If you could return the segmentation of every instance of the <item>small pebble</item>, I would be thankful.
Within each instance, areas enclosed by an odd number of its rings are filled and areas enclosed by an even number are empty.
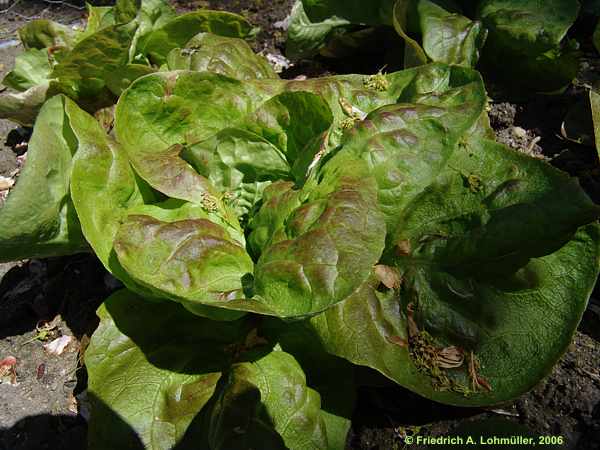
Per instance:
[[[516,138],[523,139],[527,138],[527,132],[523,128],[516,126],[511,129],[512,133]]]
[[[39,382],[43,377],[45,373],[45,366],[44,362],[37,367],[37,370],[36,377]]]
[[[8,190],[9,189],[13,186],[15,182],[14,179],[6,177],[0,175],[0,191]]]

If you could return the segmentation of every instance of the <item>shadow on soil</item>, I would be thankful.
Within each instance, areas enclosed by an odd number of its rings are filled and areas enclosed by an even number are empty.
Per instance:
[[[4,429],[0,427],[0,450],[86,450],[86,439],[87,427],[84,419],[77,416],[43,414],[24,418],[17,422],[13,427]]]
[[[377,444],[369,445],[369,433],[365,434],[365,430],[381,430],[391,427],[393,423],[401,422],[416,425],[429,423],[434,420],[446,420],[459,417],[469,417],[481,413],[481,410],[446,407],[427,401],[400,388],[379,388],[375,389],[361,389],[358,412],[353,418],[354,425],[348,436],[346,449],[372,449],[389,450],[396,447],[401,440],[400,435],[388,437],[389,447],[382,436],[373,436]],[[83,450],[87,448],[87,422],[80,416],[56,415],[44,414],[24,418],[10,428],[0,430],[0,450]],[[91,431],[96,440],[89,450],[145,450],[144,445],[135,431],[112,410],[98,398],[88,395],[87,401],[93,408],[98,429]],[[169,450],[203,450],[209,447],[201,435],[207,427],[203,414],[199,412],[188,428],[188,432],[179,443]],[[233,434],[228,438],[236,441],[227,443],[223,448],[233,447],[238,448],[286,448],[281,438],[265,432],[262,436],[257,432],[253,442],[236,442],[244,437]],[[398,401],[411,406],[397,411],[389,411],[390,415],[383,414],[372,409],[383,406],[377,403],[392,394]],[[250,411],[258,399],[250,389],[245,398],[240,399],[240,410],[226,419],[236,421],[245,417],[244,411]],[[405,429],[411,428],[408,424]]]
[[[78,340],[86,333],[89,337],[97,325],[95,310],[110,293],[121,285],[107,273],[94,255],[81,254],[76,256],[52,258],[43,260],[32,260],[12,268],[5,274],[0,283],[0,339],[21,334],[35,330],[37,325],[44,321],[50,321],[59,313]]]

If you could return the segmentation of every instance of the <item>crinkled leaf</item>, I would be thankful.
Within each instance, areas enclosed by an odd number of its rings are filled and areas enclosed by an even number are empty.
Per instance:
[[[142,0],[141,6],[136,20],[138,24],[138,28],[132,46],[130,54],[130,58],[133,60],[146,57],[139,52],[139,48],[143,48],[145,40],[151,33],[155,29],[159,28],[174,18],[177,14],[170,4],[165,0]]]
[[[17,182],[0,211],[0,260],[5,261],[36,257],[44,257],[82,252],[88,249],[69,195],[69,185],[72,155],[76,149],[76,144],[69,130],[63,107],[65,98],[57,95],[45,103],[36,122],[28,148],[27,162]]]
[[[264,133],[251,125],[254,120],[260,120],[260,111],[251,116],[262,103],[283,92],[307,91],[320,96],[327,104],[333,115],[333,123],[323,143],[323,153],[338,144],[342,135],[342,124],[355,117],[355,110],[366,114],[381,106],[395,101],[402,95],[420,92],[433,98],[449,86],[451,75],[458,85],[463,77],[477,77],[471,73],[463,76],[458,70],[439,65],[433,65],[383,76],[383,89],[368,88],[371,77],[352,75],[301,81],[269,80],[249,80],[242,82],[218,75],[194,72],[180,72],[160,73],[138,80],[119,100],[116,117],[116,132],[139,174],[155,188],[172,197],[201,202],[204,194],[211,191],[204,178],[209,174],[200,166],[210,164],[200,162],[205,156],[193,158],[202,151],[193,148],[227,128],[240,128],[258,134]],[[308,95],[288,98],[307,99],[295,102],[296,115],[305,111],[312,118],[311,133],[323,130],[323,122],[329,119],[324,105]],[[285,105],[273,100],[273,106],[285,116]],[[310,133],[306,132],[292,139],[309,145],[305,139]],[[282,141],[288,132],[283,129],[273,136]],[[322,143],[312,142],[304,155],[314,152],[313,147]],[[264,137],[284,151],[280,144],[265,134]],[[303,160],[297,171],[310,164]],[[451,101],[451,91],[441,101]],[[294,144],[294,153],[298,153],[299,144]],[[283,119],[270,119],[276,124]],[[302,130],[302,126],[295,125],[295,129]],[[184,159],[194,166],[194,170]],[[132,128],[131,123],[139,124]]]
[[[139,15],[140,28],[145,34],[150,28],[146,28],[150,25],[153,27],[159,27],[163,24],[167,23],[177,15],[175,10],[167,0],[142,0]]]
[[[205,174],[212,183],[219,189],[224,189],[230,192],[236,189],[244,182],[249,183],[281,178],[289,178],[290,168],[283,153],[273,145],[260,136],[245,130],[237,128],[226,128],[211,139],[188,148],[185,157],[199,172]]]
[[[484,110],[486,97],[482,81],[477,73],[471,70],[457,67],[451,68],[433,65],[424,67],[404,90],[397,103],[377,109],[370,114],[344,137],[343,147],[321,170],[326,172],[343,167],[352,159],[361,158],[367,163],[378,184],[379,205],[385,215],[389,231],[394,229],[400,217],[398,213],[419,193],[430,184],[445,166],[453,152],[459,139],[478,119]]]
[[[51,76],[56,79],[61,88],[72,98],[79,99],[93,98],[99,96],[106,88],[106,79],[123,71],[128,62],[128,54],[135,29],[135,23],[126,25],[117,25],[104,28],[80,41],[68,54],[64,56],[54,68]]]
[[[321,49],[325,46],[332,32],[337,29],[348,26],[351,23],[345,19],[335,17],[331,17],[319,22],[312,22],[305,13],[301,0],[298,0],[294,5],[290,14],[290,23],[287,31],[286,50],[287,57],[294,59],[309,58],[318,54]]]
[[[275,348],[272,352],[251,362],[237,364],[233,366],[225,385],[209,418],[210,435],[209,440],[210,448],[221,449],[245,449],[251,447],[286,449],[317,449],[330,450],[328,432],[321,408],[320,395],[315,391],[306,387],[306,378],[300,366],[291,355]]]
[[[254,53],[248,44],[243,39],[220,36],[209,33],[201,33],[190,40],[183,49],[177,48],[168,53],[167,64],[169,70],[185,70],[204,71],[216,73],[241,80],[245,79],[278,78],[277,74],[265,58]]]
[[[310,320],[326,350],[361,365],[372,367],[398,383],[423,396],[444,403],[466,406],[489,405],[509,401],[526,392],[548,374],[569,345],[586,305],[597,275],[599,231],[595,225],[583,229],[562,249],[548,256],[533,260],[526,266],[506,279],[490,283],[454,284],[440,276],[422,276],[396,298],[391,290],[387,296],[366,285],[355,296]],[[406,304],[417,299],[429,309],[426,322],[416,322],[427,330],[432,321],[446,330],[436,336],[438,348],[458,344],[457,330],[462,339],[466,330],[474,332],[463,345],[467,353],[463,367],[442,372],[456,384],[454,390],[444,386],[434,388],[432,378],[409,356],[409,348],[399,343],[409,341]],[[481,365],[476,374],[488,382],[492,390],[488,392],[481,388],[474,392],[471,377],[466,374],[471,349]]]
[[[158,74],[141,79],[120,98],[117,108],[115,124],[117,135],[139,175],[156,189],[172,197],[202,203],[206,194],[215,195],[215,191],[206,178],[198,173],[179,156],[186,142],[196,142],[210,137],[220,130],[241,119],[254,98],[246,93],[240,82],[217,75],[196,72],[184,73],[173,72]],[[137,127],[131,127],[130,123],[138,123]]]
[[[262,137],[281,151],[290,166],[301,159],[307,147],[311,145],[313,139],[320,136],[329,129],[333,122],[333,116],[326,101],[313,93],[299,91],[297,92],[285,92],[273,97],[263,104],[247,118],[240,126]],[[316,151],[308,151],[308,158],[312,159]]]
[[[271,183],[271,181],[264,181],[262,182],[240,183],[238,187],[229,192],[232,197],[231,204],[239,218],[245,215],[253,215],[255,208],[261,202],[265,190]]]
[[[131,215],[121,227],[115,241],[115,249],[121,264],[134,279],[155,293],[180,301],[189,309],[195,312],[194,305],[200,304],[245,311],[254,311],[286,317],[314,314],[342,300],[353,292],[368,275],[383,249],[384,230],[382,218],[376,206],[374,182],[359,171],[360,167],[353,167],[349,174],[338,179],[325,179],[320,185],[308,187],[300,194],[306,201],[291,209],[284,229],[276,229],[254,270],[252,261],[239,241],[235,241],[222,221],[204,219],[186,220],[169,223],[146,216]],[[249,292],[244,281],[249,278],[255,283],[251,288],[256,297],[245,299]]]
[[[458,147],[439,176],[407,205],[398,207],[397,214],[400,220],[383,260],[401,272],[402,282],[399,291],[376,292],[378,282],[363,285],[362,292],[311,320],[326,349],[355,363],[373,367],[399,383],[429,398],[447,403],[467,405],[493,404],[509,400],[525,392],[546,375],[565,350],[580,319],[598,272],[600,234],[596,224],[577,231],[580,226],[595,221],[600,213],[574,180],[543,162],[530,158],[490,141],[474,139]],[[416,326],[433,336],[437,350],[454,345],[464,349],[467,358],[459,368],[446,371],[436,377],[431,377],[431,366],[408,355],[418,349],[408,318],[411,303]],[[491,391],[474,387],[468,364],[471,350],[481,364],[478,375],[489,383]]]
[[[128,65],[121,66],[115,69],[116,70],[105,74],[105,83],[107,88],[116,96],[120,96],[124,90],[128,88],[136,79],[154,72],[155,70],[148,66],[140,64],[126,64]]]
[[[281,94],[259,105],[269,97],[265,86],[241,82],[214,74],[191,72],[159,73],[139,81],[120,98],[116,114],[116,131],[138,173],[156,189],[170,196],[202,204],[207,194],[218,196],[209,180],[222,190],[235,190],[242,184],[282,177],[292,178],[293,166],[313,157],[319,148],[311,139],[327,130],[332,120],[327,104],[313,94],[298,92]],[[273,88],[281,90],[283,83],[273,80]],[[135,121],[139,127],[130,127]]]
[[[102,28],[115,25],[114,8],[111,6],[92,6],[87,3],[87,20],[86,27],[83,34],[84,36],[88,36],[96,32]]]
[[[73,102],[66,100],[66,107],[69,123],[77,141],[77,152],[74,158],[71,186],[71,194],[86,238],[103,264],[130,289],[147,297],[155,297],[152,290],[147,288],[129,275],[119,261],[113,249],[113,244],[118,230],[129,214],[144,214],[165,221],[174,221],[192,218],[206,218],[208,214],[200,208],[170,199],[163,203],[145,204],[158,201],[143,181],[137,179],[124,153],[117,143],[107,135],[94,118],[80,109]],[[218,319],[231,319],[235,315],[222,313],[209,308],[197,307],[197,314]]]
[[[116,23],[120,24],[124,24],[129,22],[136,18],[137,14],[143,0],[117,0],[113,10]]]
[[[356,386],[354,378],[354,367],[348,361],[330,354],[325,351],[318,337],[307,322],[300,322],[292,323],[275,319],[264,320],[260,329],[270,340],[278,342],[284,351],[294,356],[306,374],[307,384],[319,392],[321,399],[322,411],[327,430],[328,450],[341,450],[346,449],[346,442],[356,397]],[[338,373],[342,376],[331,376]]]
[[[530,88],[540,91],[553,91],[565,86],[575,77],[578,69],[579,54],[574,44],[563,42],[568,30],[574,23],[579,11],[579,2],[575,0],[554,0],[542,3],[535,0],[518,1],[512,0],[485,0],[480,2],[478,9],[478,16],[489,32],[487,42],[482,54],[482,62],[492,75],[522,89]],[[514,77],[514,73],[520,73],[519,77]]]
[[[232,13],[216,11],[201,10],[177,16],[160,27],[155,29],[144,39],[143,44],[138,51],[150,57],[153,62],[159,65],[165,63],[168,55],[172,49],[185,47],[188,41],[200,32],[209,32],[214,34],[228,37],[243,38],[251,36],[254,29],[243,17]]]
[[[40,49],[50,48],[57,49],[61,48],[66,49],[71,49],[75,44],[78,38],[78,32],[68,26],[57,23],[49,20],[41,19],[37,19],[28,22],[18,30],[19,37],[25,49],[35,48]]]
[[[82,110],[73,101],[65,100],[65,109],[76,143],[77,153],[74,155],[70,190],[84,235],[98,257],[105,267],[128,285],[132,285],[129,278],[118,262],[112,249],[114,237],[129,208],[144,203],[143,193],[129,164],[125,155],[116,142],[108,136],[94,118]]]
[[[299,203],[287,216],[283,214],[274,216],[279,223],[264,223],[260,210],[255,219],[253,227],[270,226],[271,234],[256,265],[254,291],[260,297],[265,299],[273,310],[282,316],[298,316],[312,314],[325,309],[349,296],[368,276],[382,251],[385,234],[383,218],[377,206],[375,184],[362,164],[350,164],[342,171],[325,175],[318,186],[307,185],[300,194]],[[263,207],[270,219],[270,206],[267,202]]]
[[[251,232],[248,239],[249,248],[253,255],[258,256],[261,252],[273,239],[279,240],[276,234],[283,230],[286,220],[301,204],[302,200],[300,191],[293,189],[294,183],[279,180],[266,187],[263,192],[261,208],[252,218],[248,225]]]
[[[577,17],[580,5],[577,0],[552,0],[541,3],[535,0],[481,0],[478,7],[478,15],[490,32],[490,41],[495,43],[502,41],[502,46],[519,53],[539,54],[552,49],[559,45]]]
[[[424,50],[428,56],[433,61],[474,67],[478,61],[480,50],[485,41],[487,32],[478,21],[473,21],[460,14],[448,11],[441,6],[432,1],[426,0],[418,0],[417,11],[419,16]]]
[[[231,123],[232,128],[225,128],[213,137],[188,148],[185,157],[200,173],[205,174],[214,185],[220,189],[235,192],[241,184],[286,179],[295,179],[301,184],[305,178],[307,168],[318,152],[322,150],[324,138],[334,118],[326,102],[314,94],[302,91],[281,93],[264,102],[260,107],[236,123]]]
[[[35,86],[43,84],[48,82],[51,69],[48,53],[46,49],[40,49],[32,48],[22,53],[15,58],[15,66],[4,78],[2,82],[5,86],[12,88],[18,91],[25,91]]]
[[[161,221],[145,215],[130,215],[121,226],[115,238],[115,249],[121,264],[135,280],[151,289],[155,288],[172,296],[188,299],[200,303],[215,303],[237,298],[243,298],[243,285],[242,280],[245,275],[253,272],[253,262],[247,254],[242,243],[235,241],[225,228],[205,218],[182,220],[170,223]]]
[[[244,320],[228,323],[199,319],[173,303],[149,304],[127,291],[121,291],[109,298],[98,312],[101,321],[86,352],[86,364],[89,374],[89,393],[92,408],[88,441],[91,449],[127,446],[161,450],[165,448],[197,449],[246,450],[250,444],[265,449],[333,449],[328,440],[328,431],[318,392],[308,387],[304,373],[293,357],[272,344],[251,338],[250,322]]]

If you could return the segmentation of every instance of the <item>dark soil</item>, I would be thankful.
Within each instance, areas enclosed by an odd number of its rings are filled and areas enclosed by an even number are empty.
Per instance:
[[[86,448],[86,374],[78,354],[97,325],[96,308],[119,285],[91,254],[68,257],[0,264],[0,357],[13,356],[17,358],[17,384],[0,383],[0,450],[81,449]],[[368,373],[369,378],[378,380],[378,387],[361,387],[347,449],[355,450],[425,449],[422,445],[406,445],[406,436],[447,436],[462,428],[473,427],[483,419],[497,418],[527,427],[534,435],[563,436],[565,443],[561,448],[584,450],[600,449],[600,289],[593,294],[572,345],[551,374],[533,390],[512,403],[488,410],[449,407],[429,401]],[[561,135],[561,125],[572,104],[584,94],[583,86],[595,83],[600,63],[594,53],[588,52],[577,83],[561,95],[547,96],[539,95],[517,101],[501,91],[490,87],[491,106],[490,119],[498,140],[515,149],[546,160],[579,179],[591,198],[600,204],[600,169],[595,148],[565,140]],[[284,52],[285,32],[283,22],[294,0],[178,0],[172,2],[179,10],[188,10],[203,7],[233,11],[244,15],[262,30],[254,44],[255,50],[279,60]],[[6,73],[21,48],[12,41],[19,26],[34,17],[48,18],[76,26],[82,24],[83,12],[78,1],[72,6],[52,4],[40,0],[21,2],[0,17],[0,74]],[[0,120],[0,175],[6,175],[15,170],[19,145],[27,139],[28,131]],[[283,71],[282,77],[315,76],[343,71],[366,71],[365,67],[341,67],[323,59],[296,63]],[[61,356],[51,356],[45,352],[37,330],[48,322],[54,325],[46,341],[62,335],[73,336],[73,342]],[[384,65],[376,62],[369,70],[376,72]]]

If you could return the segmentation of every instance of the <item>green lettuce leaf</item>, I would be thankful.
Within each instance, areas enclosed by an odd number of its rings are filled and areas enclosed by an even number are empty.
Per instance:
[[[310,323],[328,351],[356,363],[374,368],[395,381],[428,398],[450,404],[474,406],[508,401],[527,391],[547,374],[566,349],[584,310],[598,273],[599,230],[597,225],[581,226],[596,221],[600,210],[585,195],[575,180],[543,162],[512,151],[499,144],[476,137],[462,142],[451,155],[442,171],[408,203],[398,202],[395,227],[381,262],[396,275],[395,286],[389,286],[385,277],[375,276],[352,297],[312,319]],[[444,366],[443,352],[458,348],[463,358],[455,369]]]
[[[453,67],[449,71],[448,67],[433,65],[415,71],[416,75],[406,87],[398,99],[398,103],[382,107],[374,111],[344,136],[341,149],[320,169],[325,173],[338,170],[357,158],[364,160],[378,183],[378,204],[386,218],[389,233],[396,228],[402,209],[434,180],[447,163],[462,135],[470,129],[484,111],[486,99],[482,81],[478,74],[472,70]]]
[[[145,40],[151,33],[154,29],[158,29],[177,16],[176,12],[167,0],[142,0],[138,15],[136,19],[138,26],[130,52],[130,59],[137,62],[141,59],[147,59],[144,55],[140,53],[140,48],[142,48]]]
[[[130,156],[136,171],[156,189],[170,196],[202,205],[220,216],[218,225],[235,223],[214,183],[238,173],[243,184],[269,179],[293,178],[296,174],[301,182],[307,166],[321,146],[309,144],[329,128],[333,120],[325,103],[313,94],[302,92],[282,93],[271,98],[255,110],[258,99],[267,97],[266,87],[207,74],[176,72],[156,75],[138,81],[120,100],[116,116],[117,135]],[[366,278],[382,249],[383,238],[381,217],[374,205],[375,193],[372,180],[354,163],[354,177],[346,170],[310,184],[298,192],[299,201],[289,213],[289,228],[280,230],[277,241],[266,236],[268,250],[262,253],[255,271],[238,246],[231,264],[240,268],[226,285],[205,289],[212,278],[204,275],[194,256],[196,251],[183,250],[175,236],[186,236],[181,245],[197,248],[210,236],[213,243],[222,238],[222,231],[202,231],[203,226],[214,227],[211,223],[148,223],[146,218],[135,218],[138,223],[122,231],[115,247],[120,261],[139,281],[157,289],[157,293],[184,302],[189,309],[189,302],[209,303],[215,306],[289,316],[313,314],[346,297]],[[140,263],[151,253],[162,261],[160,275]],[[178,156],[182,152],[181,141],[199,141],[188,148],[187,161],[198,161],[194,167]],[[243,292],[243,277],[254,277],[253,293]],[[149,239],[158,246],[143,257],[140,253]],[[160,115],[164,111],[163,120],[152,119],[146,112],[153,110]],[[189,230],[183,234],[173,231],[182,226]],[[157,236],[155,231],[164,227],[166,235]],[[172,267],[163,259],[176,254],[176,258],[171,257]],[[275,80],[266,86],[276,83],[285,88],[285,83]],[[192,294],[190,284],[201,287]],[[343,226],[338,215],[350,221]],[[255,294],[254,301],[241,295]],[[255,247],[256,257],[264,249]],[[128,126],[134,120],[140,127]],[[201,168],[201,160],[210,162]],[[225,173],[219,168],[224,166],[229,167]],[[218,163],[211,163],[210,158],[217,158]],[[168,101],[160,105],[160,97]]]
[[[287,31],[286,50],[286,55],[293,60],[312,57],[318,54],[323,47],[325,47],[334,30],[342,29],[351,24],[348,20],[336,17],[331,17],[319,22],[313,22],[309,19],[304,10],[302,2],[298,0],[294,5],[290,14],[290,23]]]
[[[84,36],[88,36],[106,27],[115,25],[116,23],[114,15],[114,8],[111,6],[93,6],[87,3],[87,20],[86,27],[83,33]]]
[[[266,203],[254,219],[251,227],[255,227],[262,236],[268,238],[255,268],[255,293],[269,302],[269,306],[281,316],[300,316],[322,311],[347,297],[368,277],[372,267],[377,261],[383,248],[385,233],[383,218],[376,204],[376,186],[363,164],[350,164],[342,171],[325,175],[317,185],[307,184],[298,195],[297,204],[287,212],[285,207],[276,217],[277,221],[270,223],[272,202]],[[260,227],[267,226],[270,231],[261,233]],[[266,210],[267,220],[262,220],[262,210]]]
[[[269,99],[271,89],[283,90],[284,83],[277,80],[263,86],[252,83],[245,83],[215,74],[192,72],[172,72],[158,74],[140,80],[120,98],[116,113],[116,132],[136,170],[151,186],[169,196],[203,204],[206,194],[220,198],[219,190],[236,190],[240,184],[284,177],[293,178],[295,163],[306,165],[318,150],[310,141],[327,130],[333,120],[327,104],[313,94],[299,92],[283,93]],[[140,127],[128,126],[136,121]]]
[[[49,59],[47,49],[40,49],[32,48],[15,57],[15,68],[5,76],[1,84],[21,92],[41,84],[47,83],[51,70],[51,65]]]
[[[564,42],[567,32],[576,20],[580,6],[576,0],[553,0],[542,4],[534,0],[521,1],[507,0],[483,0],[479,3],[477,15],[489,32],[487,42],[482,54],[482,62],[491,75],[509,84],[515,85],[522,89],[534,89],[538,91],[553,91],[561,88],[572,81],[578,70],[579,54],[574,44]],[[518,78],[513,75],[519,73]]]
[[[245,79],[278,78],[277,74],[265,58],[254,53],[248,44],[243,39],[220,36],[209,33],[202,33],[189,40],[183,49],[177,48],[168,53],[167,66],[169,70],[183,70],[204,71],[216,73],[241,80]]]
[[[114,248],[121,264],[136,281],[153,291],[155,295],[178,300],[191,311],[196,312],[195,305],[207,305],[236,310],[257,312],[285,317],[303,316],[317,313],[349,296],[368,276],[382,251],[384,235],[383,220],[376,207],[374,182],[354,167],[351,175],[334,179],[325,178],[321,184],[307,188],[297,194],[301,199],[285,221],[289,224],[283,229],[278,229],[268,242],[255,267],[241,242],[234,239],[225,220],[216,221],[214,217],[166,222],[144,215],[130,215],[120,228],[115,240]],[[252,284],[247,288],[245,279]]]
[[[113,10],[116,23],[121,24],[128,23],[135,19],[141,6],[142,0],[117,0]]]
[[[244,319],[234,322],[215,322],[194,316],[172,303],[150,304],[127,291],[120,291],[109,298],[99,310],[100,326],[93,336],[85,355],[89,376],[89,394],[92,407],[88,438],[90,448],[127,447],[152,449],[177,448],[200,448],[229,450],[250,448],[339,450],[340,428],[322,408],[319,393],[307,385],[306,377],[297,361],[278,346],[257,335],[251,321]]]
[[[416,1],[401,0],[395,2],[386,0],[375,2],[342,2],[335,0],[306,0],[296,6],[292,13],[292,19],[288,33],[289,53],[293,56],[312,56],[327,43],[340,28],[347,28],[349,24],[386,25],[393,25],[398,33],[405,41],[405,67],[411,67],[431,61],[474,67],[479,58],[479,53],[486,37],[486,31],[478,21],[473,21],[461,14],[460,8],[451,0],[443,1],[420,0]],[[336,56],[335,52],[327,51],[328,56]]]
[[[46,82],[30,88],[23,92],[11,92],[9,91],[0,93],[0,119],[8,119],[25,126],[32,126],[42,106],[47,99],[60,92],[53,83]]]
[[[126,25],[116,25],[104,28],[80,41],[69,53],[64,56],[54,68],[51,77],[56,79],[62,90],[75,100],[95,102],[111,94],[107,88],[107,79],[117,77],[126,70],[129,56],[129,50],[135,30],[135,23]]]
[[[39,49],[53,48],[55,51],[61,49],[72,49],[79,37],[79,33],[70,27],[49,20],[41,19],[36,19],[26,23],[23,27],[18,30],[19,37],[25,49],[30,49],[34,48]]]
[[[480,51],[486,39],[487,32],[479,21],[473,21],[462,15],[446,9],[435,2],[427,0],[420,0],[417,5],[417,10],[422,37],[424,51],[432,61],[474,67],[477,63],[480,55]]]
[[[72,131],[77,142],[77,151],[73,159],[71,194],[85,237],[104,266],[130,289],[148,298],[154,297],[153,292],[133,278],[123,267],[119,261],[113,248],[113,242],[123,222],[127,220],[129,214],[143,214],[165,221],[174,221],[188,219],[204,219],[208,216],[203,209],[186,203],[169,200],[163,202],[143,181],[137,178],[119,144],[106,134],[97,121],[78,107],[73,101],[66,100],[65,109]],[[240,313],[230,313],[199,306],[196,310],[197,314],[221,320],[233,320],[239,317]]]
[[[216,11],[202,10],[178,16],[155,28],[143,39],[143,43],[138,48],[137,52],[148,56],[155,64],[160,65],[165,63],[168,55],[172,49],[185,47],[188,41],[200,32],[208,32],[218,35],[237,38],[246,38],[253,35],[254,29],[243,17],[232,13]]]
[[[486,101],[481,81],[476,72],[436,65],[387,76],[384,89],[368,88],[370,77],[338,77],[301,83],[272,80],[243,82],[216,75],[192,72],[161,73],[138,80],[120,99],[116,113],[116,133],[137,173],[155,189],[168,196],[198,205],[207,211],[201,221],[164,221],[159,217],[135,216],[123,226],[114,244],[118,258],[129,274],[155,294],[177,300],[193,311],[196,304],[296,318],[319,312],[349,296],[367,277],[381,254],[385,232],[376,201],[380,168],[372,170],[366,149],[371,142],[369,133],[380,122],[367,119],[345,135],[346,140],[359,135],[326,165],[327,169],[298,189],[280,181],[287,180],[302,184],[308,171],[329,146],[343,140],[344,132],[336,127],[335,136],[328,135],[336,121],[340,124],[354,113],[350,108],[371,110],[393,98],[422,102],[418,108],[405,108],[407,125],[418,133],[425,148],[447,129],[447,136],[429,150],[436,166],[414,190],[424,187],[443,165],[456,144],[459,135],[472,126],[482,112]],[[267,181],[276,182],[267,189],[269,197],[250,218],[250,253],[258,261],[255,267],[246,253],[244,240],[233,236],[241,229],[235,212],[240,210],[235,194],[248,185]],[[208,255],[200,265],[196,256],[208,243],[217,245],[216,258],[223,256],[227,275],[217,287],[206,271],[212,264]],[[421,153],[405,131],[407,152]],[[380,159],[381,170],[393,168],[391,161]],[[294,200],[282,209],[278,204],[281,197]],[[387,199],[391,209],[403,191]],[[399,153],[394,157],[400,165],[409,161]],[[364,153],[365,161],[356,160],[355,153]],[[234,193],[233,201],[225,195],[224,190]],[[149,259],[157,261],[151,265],[140,263]],[[381,126],[389,126],[384,113]],[[321,98],[302,90],[318,92]],[[359,106],[347,105],[347,98]]]
[[[89,250],[87,244],[83,237],[77,216],[69,195],[69,188],[72,156],[76,149],[76,144],[68,127],[68,121],[64,112],[64,102],[68,100],[61,96],[56,96],[45,103],[41,110],[28,146],[27,162],[19,177],[16,185],[9,194],[0,211],[0,261],[70,254]]]
[[[354,363],[371,367],[403,386],[423,396],[442,403],[464,406],[493,405],[511,400],[526,392],[547,375],[566,350],[581,318],[597,276],[599,229],[594,225],[583,229],[566,246],[551,255],[534,260],[505,280],[492,283],[450,283],[442,277],[424,277],[419,279],[420,285],[413,281],[396,296],[393,291],[382,293],[375,289],[380,280],[375,280],[346,301],[311,319],[310,324],[326,350]],[[426,331],[431,321],[444,328],[425,349],[415,344],[412,357],[406,306],[418,296],[422,296],[419,301],[428,307],[426,317],[416,321]],[[460,368],[444,370],[423,359],[423,350],[438,351],[461,342],[457,334],[463,339],[464,362]],[[486,380],[492,390],[474,386],[468,371],[472,350],[478,365],[477,378]],[[465,332],[475,332],[465,340]],[[435,317],[428,316],[436,308]]]
[[[118,263],[112,248],[112,242],[120,224],[125,218],[130,207],[144,204],[144,196],[151,197],[151,193],[136,178],[124,153],[113,139],[106,134],[95,118],[83,111],[73,101],[65,100],[65,109],[73,135],[76,140],[77,151],[73,158],[70,191],[85,236],[97,256],[106,268],[131,287],[130,279]]]

